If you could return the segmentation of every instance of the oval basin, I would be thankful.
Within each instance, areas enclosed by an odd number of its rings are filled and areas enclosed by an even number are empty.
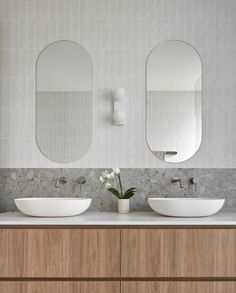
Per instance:
[[[203,198],[148,198],[148,202],[150,206],[153,210],[159,214],[166,216],[177,217],[203,217],[210,216],[218,212],[224,205],[225,199]]]
[[[39,217],[66,217],[78,215],[82,213],[88,209],[91,203],[92,199],[88,198],[19,198],[15,199],[15,203],[18,209],[23,213],[30,216]]]

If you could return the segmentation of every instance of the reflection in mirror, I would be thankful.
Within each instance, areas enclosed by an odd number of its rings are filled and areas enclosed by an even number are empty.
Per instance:
[[[90,145],[92,137],[92,83],[93,78],[92,61],[86,50],[78,44],[71,41],[57,41],[47,46],[41,53],[38,58],[36,71],[37,75],[36,100],[36,138],[38,146],[42,153],[51,160],[60,163],[67,163],[72,162],[80,158],[88,149]]]
[[[156,46],[149,55],[147,62],[147,85],[146,102],[147,106],[146,113],[146,135],[148,144],[151,150],[156,157],[167,162],[181,162],[187,160],[195,154],[200,146],[202,134],[202,64],[199,55],[193,47],[182,41],[167,41]]]

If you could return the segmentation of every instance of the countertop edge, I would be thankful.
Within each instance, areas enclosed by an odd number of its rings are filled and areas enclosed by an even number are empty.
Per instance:
[[[158,227],[169,228],[173,227],[177,228],[181,227],[190,228],[196,228],[200,227],[205,228],[214,228],[218,227],[223,228],[236,228],[236,212],[220,212],[217,214],[210,217],[194,218],[176,218],[161,216],[152,212],[132,212],[126,215],[119,214],[115,212],[87,212],[78,216],[63,218],[39,218],[26,216],[18,212],[6,212],[0,214],[0,228],[14,228],[12,227],[21,228],[60,228],[58,227],[67,228],[91,228],[89,227],[98,228],[107,228],[111,227],[116,228],[132,228],[136,227],[147,228],[153,228]]]

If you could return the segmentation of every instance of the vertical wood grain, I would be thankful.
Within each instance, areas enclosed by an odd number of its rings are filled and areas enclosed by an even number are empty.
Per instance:
[[[120,230],[116,229],[0,229],[0,277],[58,277],[120,277]]]
[[[236,245],[236,229],[146,229],[124,229],[121,233],[121,249],[122,253],[121,258],[121,271],[123,277],[236,277],[236,255],[235,251]]]
[[[0,292],[3,293],[120,293],[120,282],[109,282],[111,281],[103,282],[105,281],[99,282],[92,282],[94,281],[87,282],[81,281],[83,282],[64,282],[60,281],[54,282],[55,281],[49,282],[24,282],[19,281],[15,282],[0,282]]]
[[[129,282],[121,282],[121,293],[236,293],[236,282],[136,282],[133,281]]]

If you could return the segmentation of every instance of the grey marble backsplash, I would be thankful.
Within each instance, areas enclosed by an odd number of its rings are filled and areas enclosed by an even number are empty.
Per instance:
[[[20,169],[0,169],[0,212],[16,210],[14,203],[14,198],[25,197],[89,197],[93,198],[90,210],[115,211],[117,202],[112,194],[101,188],[101,183],[99,179],[101,173],[105,169]],[[146,198],[151,197],[169,196],[174,197],[182,196],[197,197],[211,197],[226,198],[226,203],[224,209],[232,210],[236,210],[236,169],[121,169],[121,175],[124,187],[127,188],[133,186],[137,186],[137,192],[135,197],[131,199],[131,210],[135,211],[142,210],[150,210],[147,203]],[[174,176],[180,177],[186,185],[186,189],[180,189],[179,184],[173,185],[169,180]],[[67,177],[67,184],[63,185],[56,189],[54,180],[62,176]],[[76,180],[81,176],[85,176],[87,181],[82,187],[81,192]],[[190,177],[195,177],[200,180],[195,191],[195,186],[188,183]]]

